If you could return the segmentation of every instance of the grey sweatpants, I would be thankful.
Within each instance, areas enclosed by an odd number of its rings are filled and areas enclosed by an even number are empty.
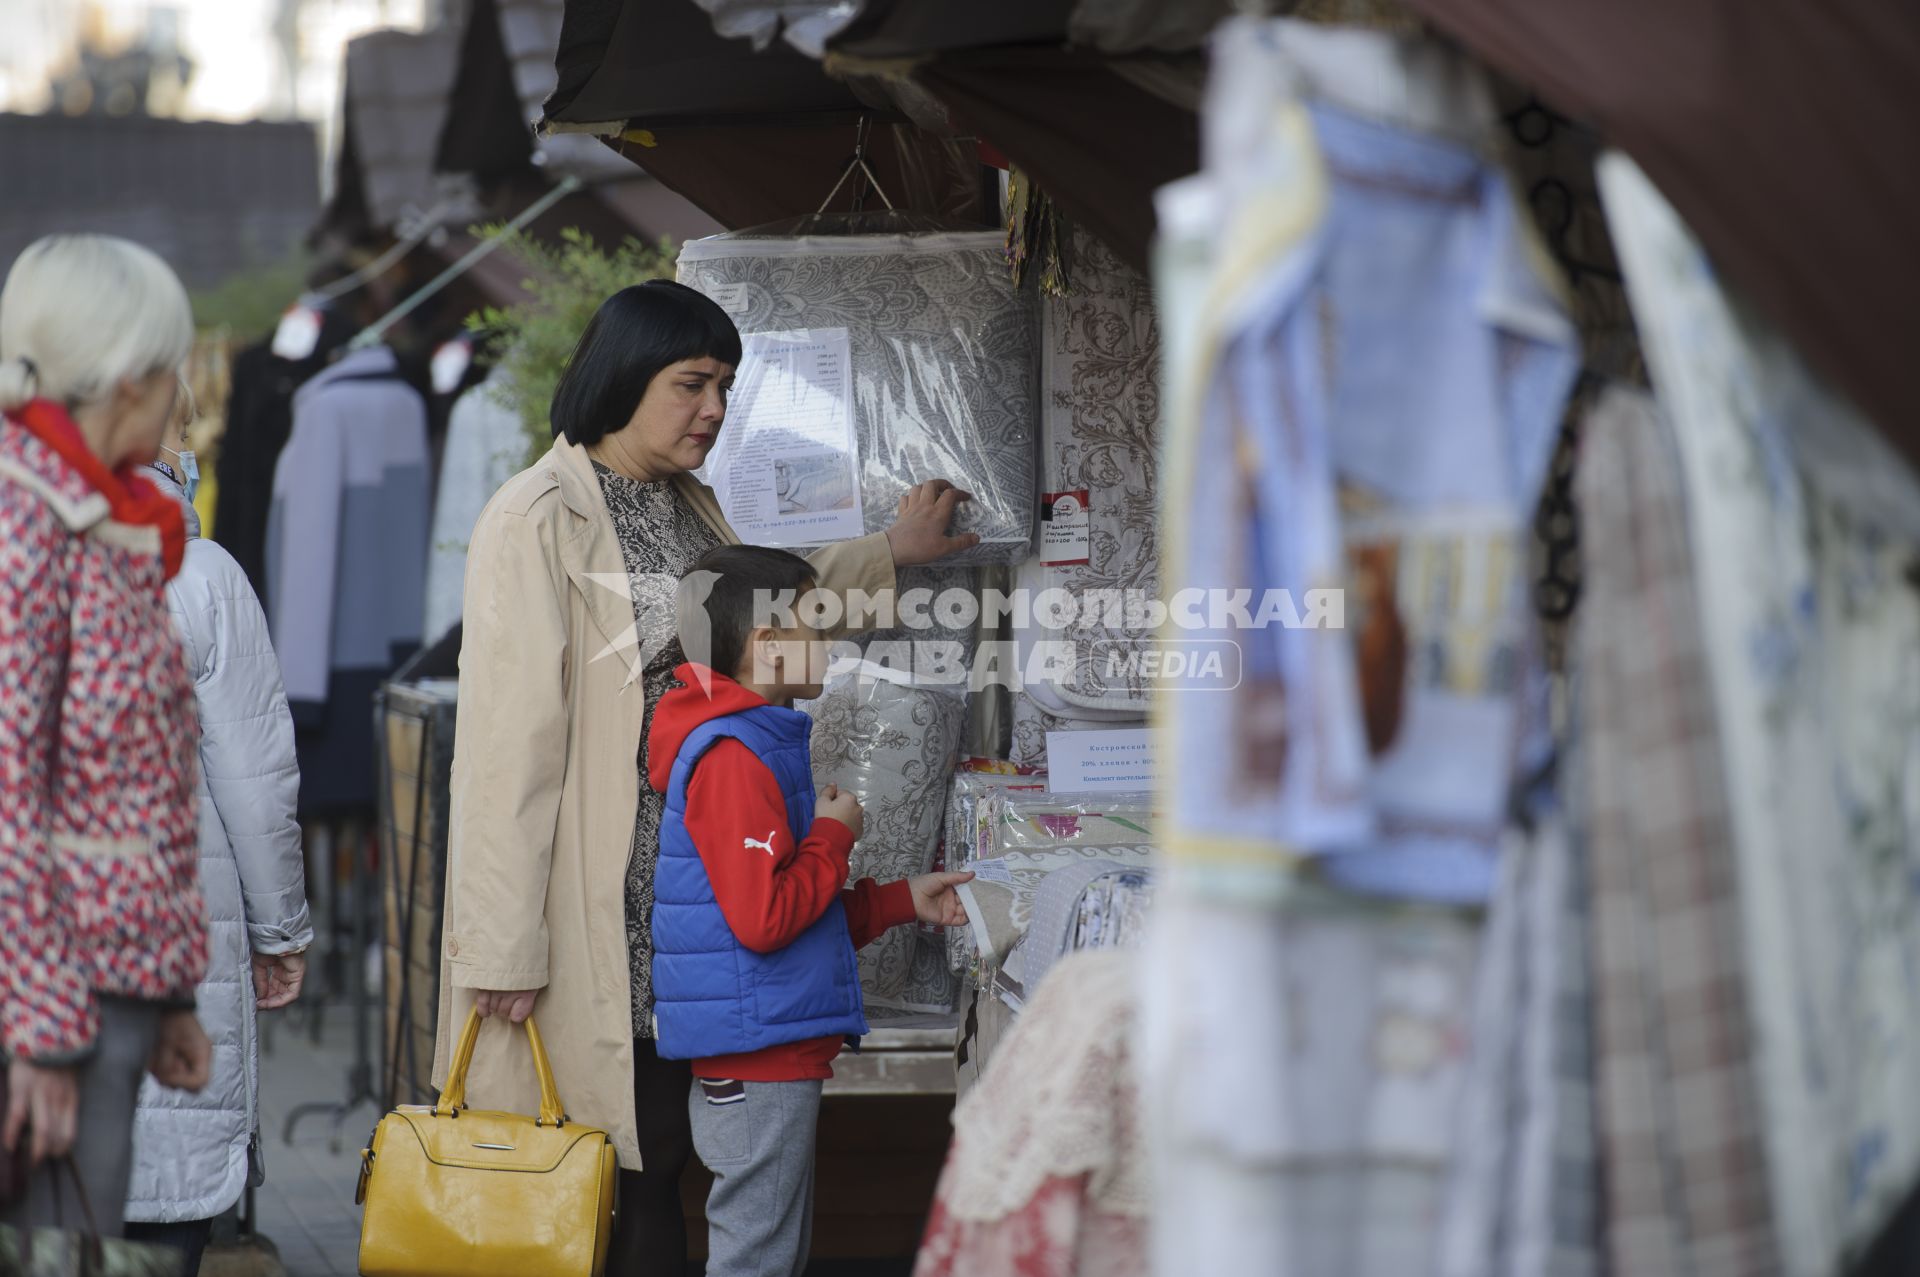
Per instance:
[[[769,1083],[694,1081],[689,1102],[695,1151],[715,1177],[707,1205],[709,1244],[708,1277],[802,1277],[811,1243],[816,1133],[823,1084],[819,1080]]]
[[[156,1004],[101,996],[99,1033],[93,1053],[78,1068],[77,1136],[71,1156],[80,1173],[95,1218],[104,1237],[122,1236],[123,1216],[132,1168],[132,1130],[141,1081],[158,1034],[162,1009]],[[84,1228],[84,1220],[69,1171],[59,1168],[58,1213],[55,1207],[55,1165],[47,1162],[34,1171],[27,1194],[0,1216],[0,1221],[16,1227],[51,1227],[57,1224],[73,1231]]]

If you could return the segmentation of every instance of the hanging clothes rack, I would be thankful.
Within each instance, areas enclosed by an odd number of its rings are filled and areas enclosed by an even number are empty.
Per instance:
[[[816,215],[823,214],[853,174],[857,171],[863,174],[870,189],[882,200],[888,211],[895,211],[895,206],[879,183],[866,159],[866,155],[871,129],[871,116],[862,115],[857,125],[855,151],[844,166],[835,185],[816,211]],[[861,211],[861,199],[856,199],[855,212]]]
[[[358,334],[348,344],[348,350],[361,350],[379,343],[394,326],[500,247],[505,241],[583,185],[579,178],[569,175],[514,218],[500,232],[481,242],[390,311]]]
[[[403,237],[373,260],[355,271],[324,286],[310,290],[307,296],[317,303],[334,301],[361,288],[384,273],[427,239],[440,224],[445,205],[439,205],[423,218],[417,228]]]

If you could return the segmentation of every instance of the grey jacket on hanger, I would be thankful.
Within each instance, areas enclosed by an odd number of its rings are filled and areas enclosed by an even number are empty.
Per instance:
[[[296,392],[292,433],[275,470],[267,546],[271,630],[294,718],[302,781],[300,809],[303,816],[371,814],[375,787],[371,700],[381,684],[422,642],[430,505],[427,409],[419,392],[401,376],[393,351],[381,346],[348,353]]]

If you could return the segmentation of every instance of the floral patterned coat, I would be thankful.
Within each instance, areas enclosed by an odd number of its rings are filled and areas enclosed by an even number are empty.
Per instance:
[[[98,1029],[97,995],[189,1004],[207,962],[204,913],[198,882],[197,733],[193,692],[166,608],[159,533],[110,519],[108,501],[51,448],[21,425],[0,420],[0,1047],[13,1058],[68,1062],[90,1049]]]

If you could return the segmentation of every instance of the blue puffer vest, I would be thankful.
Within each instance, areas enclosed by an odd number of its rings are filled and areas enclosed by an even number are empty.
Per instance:
[[[768,705],[713,719],[692,730],[676,754],[666,792],[653,909],[655,1028],[660,1057],[694,1059],[747,1053],[780,1044],[867,1032],[856,960],[842,903],[836,898],[823,915],[786,948],[767,954],[754,953],[737,940],[726,922],[685,821],[687,788],[695,767],[706,751],[725,738],[739,739],[772,770],[785,800],[790,831],[796,843],[805,836],[814,818],[815,792],[809,758],[810,718],[796,710]],[[755,849],[730,848],[721,854],[764,854]]]

